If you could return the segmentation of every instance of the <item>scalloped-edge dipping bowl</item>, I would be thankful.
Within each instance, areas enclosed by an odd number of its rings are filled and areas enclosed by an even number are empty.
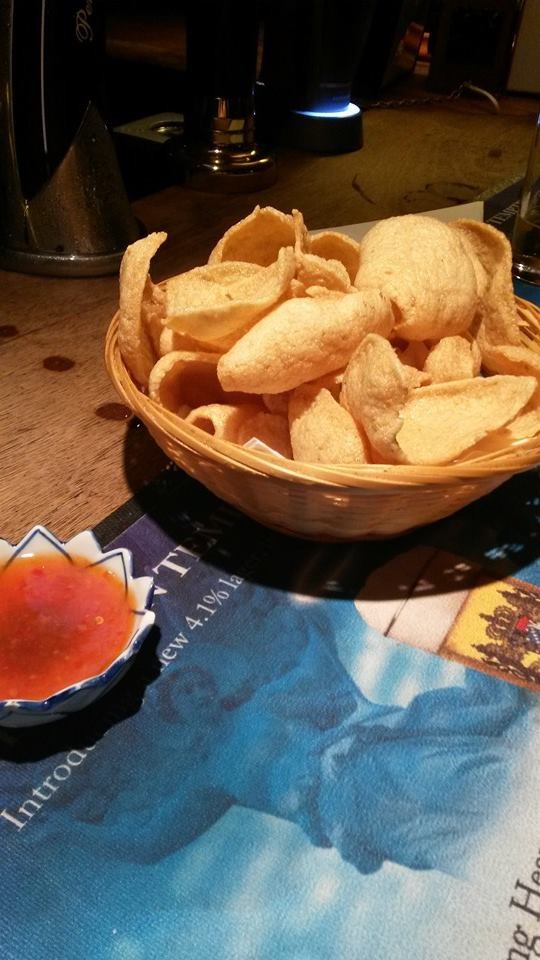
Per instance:
[[[34,726],[59,720],[88,706],[106,693],[123,677],[155,621],[155,615],[150,609],[154,586],[152,577],[133,578],[131,552],[123,547],[103,552],[92,531],[85,531],[65,542],[60,541],[44,526],[36,525],[15,545],[0,538],[0,570],[19,555],[49,556],[59,554],[76,557],[88,562],[88,566],[102,564],[122,582],[133,603],[133,628],[124,648],[110,665],[102,672],[68,686],[42,700],[0,700],[0,726],[13,728]]]

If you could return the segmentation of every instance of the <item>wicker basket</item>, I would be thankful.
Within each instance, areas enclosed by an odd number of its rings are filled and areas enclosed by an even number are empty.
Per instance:
[[[513,474],[524,471],[540,463],[540,436],[517,442],[497,452],[457,464],[438,466],[368,465],[356,466],[316,466],[282,459],[215,438],[159,406],[137,388],[124,365],[117,343],[118,320],[115,315],[108,330],[105,351],[107,370],[118,392],[124,401],[144,423],[156,442],[171,460],[221,498],[264,525],[292,535],[328,541],[345,541],[391,537],[449,515],[499,486]],[[524,342],[540,354],[540,309],[516,297]]]

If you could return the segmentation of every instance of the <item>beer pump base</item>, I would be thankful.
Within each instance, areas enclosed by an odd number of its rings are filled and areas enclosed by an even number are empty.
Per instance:
[[[273,156],[255,145],[250,146],[236,151],[229,148],[220,149],[214,146],[194,152],[188,151],[186,161],[186,173],[185,186],[194,190],[219,193],[235,193],[256,191],[272,185],[277,180],[277,165]]]
[[[257,143],[255,125],[254,94],[244,97],[201,97],[194,100],[191,106],[191,123],[189,110],[187,116],[185,146],[185,186],[195,190],[219,193],[233,193],[257,191],[273,184],[277,178],[277,166],[273,154]]]

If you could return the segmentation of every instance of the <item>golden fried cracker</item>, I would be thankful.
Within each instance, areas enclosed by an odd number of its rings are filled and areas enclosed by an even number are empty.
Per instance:
[[[308,384],[297,387],[292,393],[289,404],[289,420],[293,459],[310,463],[367,463],[369,458],[367,442],[362,430],[355,422],[350,414],[334,398],[329,390]]]
[[[497,375],[492,377],[481,377],[436,384],[420,388],[412,393],[401,412],[402,425],[397,434],[396,440],[407,462],[414,464],[443,464],[451,462],[477,443],[486,435],[503,427],[523,410],[535,391],[537,384],[535,378]]]
[[[250,440],[257,439],[273,451],[286,458],[292,458],[292,452],[288,420],[286,416],[265,411],[260,411],[245,419],[238,428],[236,442],[245,446]]]
[[[346,269],[340,261],[325,259],[312,253],[295,252],[296,260],[296,278],[307,288],[318,288],[330,291],[350,292],[354,290],[352,286]]]
[[[483,368],[491,374],[505,374],[533,376],[540,382],[540,355],[523,345],[517,346],[508,346],[504,345],[492,346],[485,342],[480,346]]]
[[[438,339],[466,331],[472,322],[477,306],[477,285],[473,265],[457,233],[449,229],[448,225],[428,216],[410,214],[381,221],[371,228],[361,241],[361,260],[355,283],[358,288],[375,287],[381,291],[394,303],[397,310],[395,334],[408,340]]]
[[[389,301],[376,290],[343,295],[341,298],[296,298],[282,303],[271,311],[232,346],[221,358],[218,364],[218,376],[225,390],[239,390],[264,393],[280,393],[335,370],[342,368],[357,345],[369,331],[376,330],[388,335],[393,323],[393,312]]]
[[[511,444],[537,436],[540,432],[540,397],[538,391],[518,415],[503,427],[493,431],[488,434],[472,447],[467,449],[462,455],[456,458],[458,462],[464,459],[471,460],[508,449]]]
[[[512,255],[510,243],[503,233],[490,225],[472,220],[460,219],[450,223],[449,228],[459,236],[475,266],[477,276],[481,277],[479,289],[480,293],[477,324],[480,345],[485,342],[491,345],[519,345],[521,341],[519,332],[518,317],[512,282]]]
[[[340,403],[349,411],[353,418],[363,429],[376,455],[376,462],[403,462],[404,456],[395,439],[401,425],[400,412],[408,397],[410,390],[408,371],[413,369],[402,364],[388,341],[379,335],[371,333],[364,338],[352,356],[344,372]]]
[[[301,215],[297,210],[294,215],[286,214],[270,206],[262,207],[258,204],[249,215],[229,228],[211,252],[207,263],[214,264],[224,261],[245,261],[267,267],[276,260],[282,247],[294,246],[301,234]]]
[[[281,248],[276,261],[266,267],[249,264],[238,264],[231,262],[208,265],[171,279],[167,284],[167,311],[166,326],[178,333],[190,336],[203,346],[220,349],[229,346],[240,333],[248,329],[261,315],[278,302],[288,289],[295,272],[295,259],[293,247]]]
[[[328,260],[340,261],[347,271],[351,284],[354,283],[360,264],[360,244],[350,237],[335,231],[323,230],[309,237],[307,251]]]
[[[340,298],[344,292],[336,289],[329,289],[328,287],[314,284],[304,289],[304,295],[308,297],[317,298],[317,297]],[[349,292],[356,292],[352,288]]]
[[[534,398],[524,409],[521,413],[506,425],[505,430],[508,434],[511,442],[536,436],[540,431],[540,397],[534,402]]]
[[[128,246],[123,255],[119,275],[120,296],[119,300],[118,344],[121,355],[133,378],[142,386],[146,386],[149,374],[157,357],[157,350],[154,345],[157,339],[157,321],[163,309],[162,292],[152,284],[149,275],[150,261],[168,235],[163,232],[152,233]],[[151,325],[150,330],[147,325],[145,314]]]
[[[225,396],[217,377],[217,362],[220,355],[202,352],[174,351],[159,359],[150,372],[148,383],[149,396],[165,408],[183,417],[193,409],[209,403],[225,402]]]
[[[473,343],[461,336],[444,337],[433,346],[426,358],[423,370],[430,375],[432,383],[437,383],[455,380],[460,380],[475,376],[477,371],[477,363],[473,354]]]
[[[211,403],[193,409],[185,418],[186,423],[193,425],[215,437],[232,442],[238,442],[239,435],[245,424],[262,412],[259,404],[233,404]]]
[[[197,340],[187,335],[178,333],[167,327],[162,327],[159,340],[158,349],[158,353],[161,358],[168,353],[175,351],[201,351],[201,346]],[[213,352],[218,355],[223,351],[213,350],[210,346],[205,352]]]

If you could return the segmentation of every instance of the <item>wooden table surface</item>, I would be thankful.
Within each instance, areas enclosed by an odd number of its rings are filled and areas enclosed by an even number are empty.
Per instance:
[[[96,524],[135,493],[165,465],[165,458],[140,424],[122,408],[104,369],[103,354],[104,334],[117,305],[117,278],[69,279],[46,278],[0,271],[0,537],[17,540],[33,523],[46,523],[62,539]],[[309,228],[337,225],[444,207],[495,193],[522,176],[540,102],[539,98],[502,98],[498,114],[486,100],[469,95],[457,101],[365,111],[363,149],[352,154],[324,157],[286,150],[278,154],[279,176],[275,185],[257,194],[213,195],[175,186],[135,202],[135,211],[149,230],[167,230],[168,240],[155,259],[152,272],[154,281],[203,263],[224,230],[259,203],[302,210]]]

